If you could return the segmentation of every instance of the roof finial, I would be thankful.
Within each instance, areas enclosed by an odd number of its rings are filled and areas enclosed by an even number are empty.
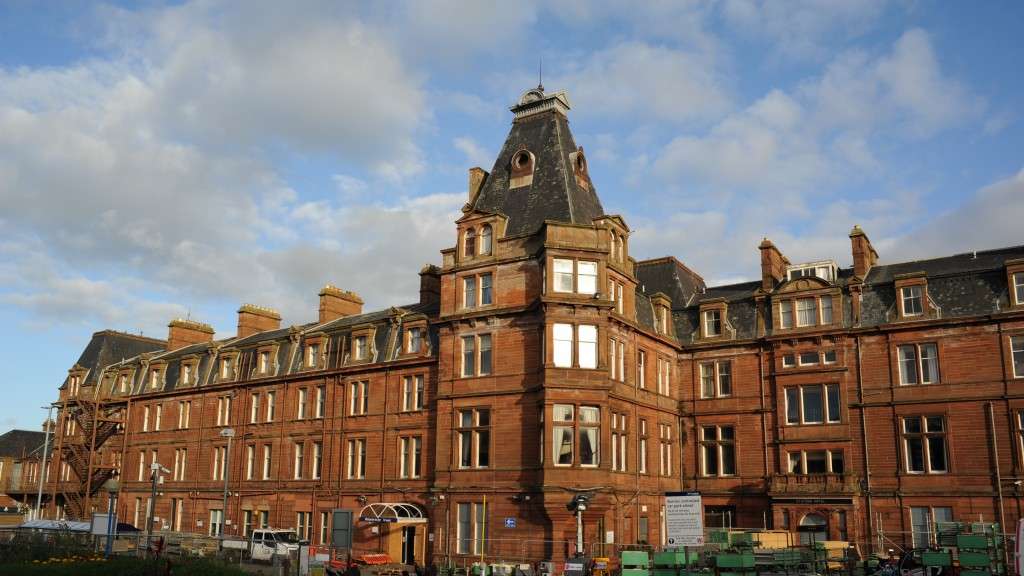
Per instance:
[[[538,75],[538,91],[539,89],[542,93],[544,89],[542,82],[542,72],[543,68],[542,67],[543,63],[542,56],[539,56]]]

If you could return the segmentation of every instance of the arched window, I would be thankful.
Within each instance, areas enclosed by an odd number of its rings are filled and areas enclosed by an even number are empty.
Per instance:
[[[617,248],[617,258],[619,262],[624,261],[625,257],[624,248],[624,242],[622,236],[617,236],[616,240]]]
[[[481,228],[480,239],[480,254],[487,255],[491,254],[492,250],[492,227],[486,224]]]
[[[826,518],[819,514],[815,513],[811,513],[804,516],[800,522],[800,534],[801,544],[806,545],[813,545],[813,543],[828,540],[828,523]]]
[[[468,257],[475,255],[476,251],[476,234],[474,229],[470,228],[465,232],[464,247],[464,255]]]
[[[610,250],[611,252],[611,258],[614,262],[618,260],[617,251],[617,236],[613,231],[611,234]]]

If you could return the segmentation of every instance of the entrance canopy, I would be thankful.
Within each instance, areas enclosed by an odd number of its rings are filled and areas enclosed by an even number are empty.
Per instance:
[[[407,524],[426,523],[427,519],[425,513],[417,505],[406,503],[374,503],[366,506],[359,512],[359,520],[372,523],[403,523]]]

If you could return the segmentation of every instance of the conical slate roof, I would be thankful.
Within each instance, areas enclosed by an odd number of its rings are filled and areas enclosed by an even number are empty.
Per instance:
[[[525,93],[517,105],[510,108],[516,114],[512,127],[490,173],[476,197],[472,207],[477,210],[502,214],[508,217],[506,236],[531,234],[539,230],[546,220],[590,225],[594,219],[605,214],[583,163],[582,176],[577,165],[583,152],[576,145],[569,127],[567,112],[569,108],[567,95],[563,92],[547,95],[541,87]],[[521,150],[528,150],[534,157],[534,169],[531,184],[510,189],[513,156]]]

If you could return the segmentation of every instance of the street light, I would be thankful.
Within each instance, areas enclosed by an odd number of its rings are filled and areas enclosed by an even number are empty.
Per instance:
[[[45,433],[44,446],[40,468],[40,475],[38,489],[35,518],[40,520],[41,516],[41,510],[42,496],[44,480],[47,475],[47,462],[51,425],[52,410],[54,406],[52,404],[42,408],[48,410],[46,422],[44,424]]]
[[[105,556],[109,558],[112,552],[112,547],[116,524],[116,502],[120,486],[118,481],[114,478],[110,478],[103,484],[103,488],[108,492],[109,497],[108,514],[107,537],[105,549]]]
[[[156,462],[152,462],[150,466],[151,474],[151,494],[148,518],[147,523],[147,550],[149,550],[151,543],[156,502],[157,486],[160,471],[166,474],[171,471]]]
[[[582,514],[587,508],[587,504],[590,499],[590,495],[581,493],[576,495],[567,505],[567,509],[575,513],[577,526],[576,553],[579,557],[583,555],[583,533]]]
[[[227,439],[227,448],[223,464],[222,475],[224,480],[223,487],[223,498],[219,531],[220,547],[223,548],[224,530],[227,518],[226,511],[227,511],[228,489],[228,476],[230,472],[230,464],[231,444],[232,440],[235,435],[235,430],[232,428],[225,428],[220,431],[220,436]]]

